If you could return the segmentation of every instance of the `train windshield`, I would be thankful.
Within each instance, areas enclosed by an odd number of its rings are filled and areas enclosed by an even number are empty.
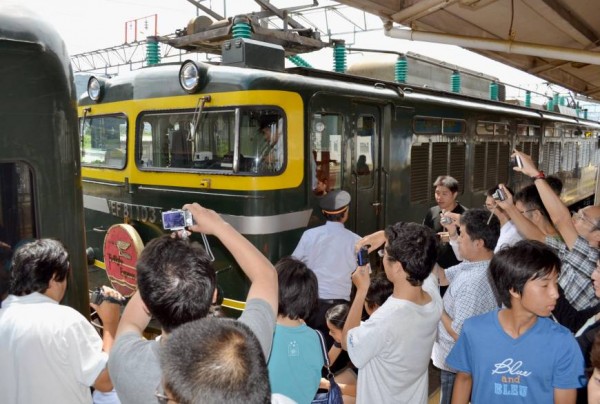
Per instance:
[[[243,107],[230,109],[207,109],[199,116],[193,111],[147,112],[141,115],[137,138],[138,142],[137,164],[142,169],[159,169],[183,171],[196,170],[245,174],[272,175],[282,171],[285,166],[285,123],[283,111],[276,108]]]
[[[83,120],[81,152],[81,158],[82,164],[88,166],[103,167],[121,169],[125,167],[126,160],[127,128],[127,120],[125,116],[110,116],[88,117]]]

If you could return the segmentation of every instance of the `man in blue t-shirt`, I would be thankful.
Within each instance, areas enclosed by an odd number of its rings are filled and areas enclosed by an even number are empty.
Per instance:
[[[555,307],[558,296],[558,278],[560,270],[560,260],[548,246],[536,241],[521,241],[516,244],[497,253],[490,263],[489,270],[500,299],[505,307],[467,320],[464,325],[459,338],[446,360],[449,365],[458,370],[451,403],[527,403],[575,403],[577,389],[585,384],[583,357],[574,338],[566,328],[547,318]]]

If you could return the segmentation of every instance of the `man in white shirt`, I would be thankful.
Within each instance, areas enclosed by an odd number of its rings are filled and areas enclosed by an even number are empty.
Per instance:
[[[71,268],[67,251],[59,241],[48,239],[40,239],[24,245],[15,252],[12,264],[10,293],[0,310],[0,397],[1,403],[92,403],[90,385],[101,391],[113,390],[106,365],[119,319],[119,306],[106,300],[95,307],[104,327],[102,340],[94,328],[84,316],[70,307],[59,305],[65,293]]]
[[[326,337],[326,342],[329,347],[333,342],[330,336],[325,320],[325,313],[331,307],[337,304],[349,302],[352,284],[351,275],[356,267],[356,254],[353,249],[360,237],[343,226],[348,218],[351,197],[348,192],[341,190],[336,190],[328,193],[320,201],[322,212],[327,221],[324,225],[310,229],[304,232],[298,245],[292,255],[306,264],[316,275],[318,280],[319,302],[318,309],[314,311],[306,322],[310,327],[320,330]]]

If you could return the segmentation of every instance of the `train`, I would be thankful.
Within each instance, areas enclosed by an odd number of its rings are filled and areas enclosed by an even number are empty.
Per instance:
[[[593,203],[597,194],[600,123],[583,118],[418,86],[308,68],[284,68],[284,49],[247,38],[233,38],[223,44],[223,63],[213,64],[190,60],[180,63],[151,66],[109,78],[93,75],[78,102],[86,234],[95,265],[106,268],[110,278],[126,294],[135,288],[135,268],[125,257],[137,255],[117,248],[110,230],[126,224],[129,235],[123,245],[142,244],[163,233],[161,213],[193,201],[215,210],[273,261],[292,253],[304,230],[324,222],[318,205],[321,195],[335,189],[347,190],[352,197],[347,228],[363,236],[398,221],[422,221],[428,208],[435,204],[432,185],[438,175],[450,174],[461,184],[459,200],[466,207],[482,206],[487,188],[504,182],[517,190],[531,181],[512,171],[509,162],[513,148],[529,154],[548,175],[556,175],[564,181],[563,200],[570,205]],[[243,308],[247,283],[234,261],[216,240],[208,236],[203,242],[213,251],[219,282],[225,295],[224,306],[235,311]],[[275,144],[279,153],[274,164],[265,164],[265,149],[270,155]]]
[[[69,251],[72,269],[64,302],[89,317],[88,274],[85,238],[78,123],[74,77],[64,42],[54,28],[30,11],[17,4],[1,3],[0,8],[0,59],[2,63],[0,102],[0,244],[2,251],[1,271],[6,271],[12,252],[21,244],[35,238],[53,238],[61,240]]]

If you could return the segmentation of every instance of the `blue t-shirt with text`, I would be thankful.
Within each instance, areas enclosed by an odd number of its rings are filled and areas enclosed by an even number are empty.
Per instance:
[[[460,372],[469,373],[473,380],[471,402],[491,404],[496,403],[554,403],[554,389],[575,389],[585,385],[584,366],[583,356],[572,334],[564,327],[546,318],[539,317],[534,325],[522,335],[515,339],[505,332],[499,322],[498,317],[499,309],[494,311],[466,320],[459,338],[447,359],[447,363]]]

